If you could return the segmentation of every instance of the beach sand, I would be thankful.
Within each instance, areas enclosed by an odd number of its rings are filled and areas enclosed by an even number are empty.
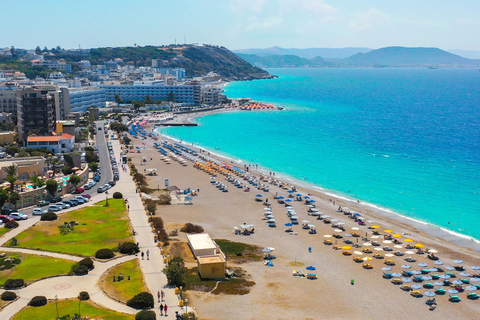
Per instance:
[[[307,208],[303,202],[291,202],[300,220],[307,219],[316,225],[318,234],[311,235],[299,226],[293,226],[298,235],[290,235],[284,232],[284,224],[288,222],[285,206],[274,201],[274,193],[287,197],[286,190],[271,186],[269,193],[252,188],[249,193],[233,186],[224,176],[219,175],[215,178],[229,187],[229,192],[225,193],[220,191],[210,183],[211,176],[195,168],[190,161],[185,168],[173,160],[169,165],[160,160],[160,155],[153,147],[153,141],[148,140],[132,139],[134,146],[147,148],[129,156],[140,172],[147,168],[157,168],[157,176],[147,176],[150,188],[163,187],[165,179],[182,189],[199,189],[198,196],[193,197],[193,205],[180,205],[160,206],[157,211],[167,226],[189,222],[203,226],[213,239],[225,239],[266,247],[274,247],[277,259],[273,260],[274,267],[265,267],[261,261],[238,265],[249,273],[255,283],[250,293],[242,296],[216,295],[201,292],[187,291],[191,306],[195,307],[201,319],[369,319],[380,316],[392,319],[403,319],[409,317],[424,319],[431,317],[441,318],[474,319],[480,315],[480,301],[467,300],[465,292],[457,294],[463,299],[460,303],[448,302],[449,294],[437,297],[438,306],[435,311],[429,311],[425,297],[417,299],[382,277],[383,260],[373,259],[370,263],[375,267],[370,270],[362,269],[362,263],[354,263],[351,256],[343,256],[342,251],[323,244],[323,235],[333,233],[332,227],[307,215]],[[335,211],[339,204],[358,211],[381,227],[380,231],[390,229],[397,233],[409,233],[416,242],[439,251],[438,255],[446,266],[454,266],[453,260],[462,258],[469,274],[476,273],[469,267],[480,263],[480,255],[469,247],[455,245],[444,238],[436,237],[394,217],[382,215],[372,208],[323,194],[317,190],[296,187],[303,196],[312,193],[318,210],[344,222],[347,232],[357,225],[354,221]],[[263,219],[264,205],[254,200],[258,192],[269,198],[277,223],[277,228],[269,228]],[[292,270],[301,270],[305,273],[305,266],[315,266],[318,280],[292,277]],[[255,233],[249,236],[234,235],[232,229],[244,223],[255,225]],[[410,270],[419,269],[417,263],[426,262],[430,268],[435,265],[424,255],[411,254],[417,259]],[[392,257],[396,264],[390,272],[402,272],[401,265],[406,263],[402,257]],[[360,226],[359,234],[372,236],[372,231]],[[146,165],[140,165],[143,156],[148,158]],[[178,237],[186,241],[186,235],[180,232]],[[344,244],[338,239],[339,246]],[[307,251],[312,246],[312,252]]]

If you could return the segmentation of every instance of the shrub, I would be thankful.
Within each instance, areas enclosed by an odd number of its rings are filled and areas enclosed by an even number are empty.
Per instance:
[[[114,192],[113,197],[115,199],[122,199],[123,197],[122,193],[118,192]]]
[[[6,291],[2,293],[1,298],[4,301],[12,301],[16,299],[17,297],[16,293],[11,291]]]
[[[57,214],[53,212],[47,212],[43,214],[42,215],[40,219],[42,221],[50,221],[57,220],[58,218]]]
[[[127,301],[127,305],[130,307],[137,309],[146,309],[153,308],[154,306],[154,299],[152,294],[147,292],[143,292],[136,295],[131,299]]]
[[[107,249],[99,249],[95,254],[95,258],[100,259],[110,259],[114,257],[114,252],[110,249],[109,249],[105,248]]]
[[[156,315],[154,311],[149,311],[143,310],[139,312],[135,315],[135,320],[156,320]]]
[[[171,204],[171,199],[170,195],[167,195],[163,194],[158,197],[157,203],[163,205],[167,205]]]
[[[83,301],[91,299],[90,298],[88,292],[84,291],[80,292],[78,297],[79,299],[79,300]]]
[[[173,285],[177,287],[184,286],[185,284],[185,275],[187,271],[184,262],[183,258],[178,256],[174,256],[168,263],[163,270],[163,271],[167,277],[168,283],[169,285]]]
[[[4,285],[4,289],[7,290],[17,289],[21,288],[25,286],[25,283],[23,279],[7,279]]]
[[[71,269],[71,273],[78,276],[87,275],[88,273],[88,269],[86,266],[79,263],[75,264],[74,264]]]
[[[36,307],[43,306],[47,304],[47,298],[44,296],[36,296],[32,298],[28,305],[31,306]]]
[[[119,250],[120,253],[125,254],[131,255],[135,254],[139,252],[139,249],[136,243],[132,242],[125,242],[120,245]]]
[[[4,227],[9,229],[13,229],[18,227],[20,225],[15,221],[7,221],[9,222],[5,223]]]
[[[83,259],[79,262],[80,265],[84,265],[89,271],[93,269],[94,267],[94,263],[92,259],[88,257]]]
[[[187,222],[184,227],[183,226],[180,230],[181,232],[190,233],[202,233],[204,232],[204,228],[198,225],[193,225],[195,224],[189,223]]]

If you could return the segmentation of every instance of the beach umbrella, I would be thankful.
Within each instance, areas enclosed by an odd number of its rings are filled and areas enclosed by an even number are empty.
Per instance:
[[[291,202],[293,200],[289,199],[286,199],[285,202]]]
[[[404,252],[407,254],[413,254],[416,252],[409,250]]]
[[[274,215],[270,214],[267,214],[266,217],[270,219],[270,218],[274,218]]]
[[[372,259],[373,258],[366,256],[368,257],[364,257],[363,260],[364,261],[371,261]]]
[[[457,294],[458,292],[458,291],[454,289],[451,289],[447,290],[448,293],[453,294]]]
[[[403,283],[411,283],[412,281],[412,279],[408,278],[403,278],[401,279]]]
[[[294,208],[290,205],[288,205],[284,208],[290,209]]]
[[[313,200],[310,200],[309,203],[315,203],[317,201]]]
[[[426,267],[429,265],[426,263],[418,263],[418,266],[421,267]]]
[[[448,266],[444,269],[451,271],[455,271],[455,268],[451,266]]]
[[[454,280],[450,282],[453,284],[460,285],[461,285],[464,283],[460,280]]]
[[[417,270],[413,270],[410,272],[414,275],[420,275],[421,273],[421,271]]]
[[[303,195],[300,194],[296,194],[297,197],[301,197]]]
[[[327,234],[322,237],[327,238],[331,238],[332,236],[333,235],[329,235]]]
[[[331,222],[338,222],[340,220],[336,219],[331,219]]]
[[[392,273],[392,276],[395,277],[401,277],[401,273]]]
[[[375,225],[370,227],[373,229],[378,229],[381,227],[379,226]]]
[[[440,275],[440,277],[439,275],[440,279],[447,280],[451,278],[451,276],[444,274]]]
[[[420,243],[418,243],[414,245],[415,247],[420,248],[424,247],[424,245]]]
[[[377,247],[375,247],[374,250],[378,251],[382,251],[384,249]]]
[[[370,237],[373,239],[377,239],[381,237],[380,236],[374,235]]]
[[[397,238],[401,238],[402,236],[399,234],[394,234],[393,237]]]
[[[391,244],[393,242],[390,240],[384,240],[383,243]]]
[[[399,249],[403,248],[403,246],[399,245],[394,245],[394,248],[398,248]]]
[[[442,282],[434,282],[434,285],[437,286],[442,286],[445,284]]]
[[[271,211],[271,208],[269,207],[264,207],[264,210],[267,211]]]
[[[289,227],[294,225],[291,223],[287,223],[286,222],[285,226]]]
[[[266,247],[272,251],[275,251],[275,248],[271,247]],[[253,226],[253,225],[252,224],[252,226]]]
[[[466,286],[465,289],[465,290],[472,291],[476,291],[477,289],[477,287],[469,285],[470,286]]]
[[[428,249],[427,252],[430,253],[438,253],[438,251],[434,249]]]
[[[473,282],[479,282],[480,280],[480,278],[476,277],[470,278],[470,281]]]
[[[463,264],[463,261],[458,259],[453,261],[453,262],[457,264]]]
[[[308,266],[307,268],[306,266],[306,270],[310,270],[311,271],[316,270],[316,268],[312,266]]]
[[[310,204],[308,204],[307,207],[310,208],[314,208],[314,206]]]
[[[404,269],[409,269],[412,267],[410,265],[404,264],[406,265],[402,265],[401,268]]]
[[[258,194],[257,193],[256,197],[260,198],[264,196],[260,194]]]
[[[343,232],[343,230],[339,229],[334,229],[334,232]]]
[[[385,271],[389,271],[393,268],[389,267],[382,267],[382,270]]]
[[[308,224],[308,227],[313,228],[317,227],[316,226],[312,224]]]
[[[290,190],[286,191],[289,193],[293,193],[295,191]]]
[[[439,260],[438,260],[433,263],[436,265],[442,265],[445,263]]]
[[[347,237],[352,237],[352,234],[348,233],[345,233],[344,236]],[[358,242],[358,239],[357,240]]]
[[[372,220],[367,220],[366,223],[374,223],[374,221]]]
[[[429,270],[429,272],[436,272],[439,270],[436,268],[431,268],[427,270]]]
[[[459,273],[460,276],[465,277],[470,277],[470,274],[469,274],[465,272],[463,272]]]
[[[337,225],[345,225],[345,223],[343,222],[338,222]]]
[[[310,199],[310,197],[309,196],[305,196],[304,199]]]
[[[392,233],[393,231],[389,229],[383,231],[387,233]]]
[[[424,281],[428,281],[432,280],[432,277],[430,276],[423,276],[422,279]]]
[[[302,220],[302,223],[308,224],[310,221],[306,220]]]
[[[412,289],[417,290],[422,288],[423,287],[419,284],[415,284],[411,286]]]
[[[294,215],[293,215],[289,218],[293,220],[299,219],[298,218],[298,216]]]
[[[321,217],[326,218],[330,218],[330,216],[328,215],[324,215]]]
[[[359,230],[359,228],[357,227],[353,227],[350,229],[355,230]]]
[[[282,196],[281,196],[276,199],[286,199]]]
[[[372,246],[372,244],[367,242],[362,244],[364,245],[362,246]]]
[[[384,257],[393,257],[396,255],[389,253],[388,253],[384,255],[386,256]]]
[[[426,291],[424,294],[425,296],[430,297],[434,297],[436,294],[435,293],[430,291]]]
[[[354,251],[354,254],[357,255],[363,255],[363,253],[359,251]]]
[[[353,248],[350,246],[345,246],[343,247],[342,248],[342,249],[347,250],[349,250]]]
[[[480,270],[480,266],[475,265],[470,268],[473,270]]]
[[[271,249],[267,247],[267,248],[262,249],[262,252],[266,253],[270,253],[273,251]]]
[[[413,242],[413,240],[408,238],[403,240],[406,242]]]

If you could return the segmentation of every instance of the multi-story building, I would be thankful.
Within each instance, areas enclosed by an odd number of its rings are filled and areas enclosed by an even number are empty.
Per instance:
[[[100,85],[99,87],[105,89],[107,101],[113,101],[116,94],[120,96],[122,100],[126,101],[131,100],[144,100],[146,96],[148,96],[155,100],[172,100],[178,103],[183,103],[189,105],[199,105],[201,101],[201,87],[198,85],[183,85],[177,86],[151,85],[149,82],[144,84],[130,85]]]
[[[34,66],[44,66],[50,69],[53,69],[62,70],[68,73],[72,72],[71,71],[71,65],[61,61],[52,61],[46,60],[42,61],[42,60],[37,59],[31,61],[31,65]]]
[[[157,68],[156,71],[162,75],[168,75],[168,74],[173,76],[177,79],[184,79],[186,76],[186,72],[184,68]]]
[[[70,112],[82,112],[86,111],[88,107],[94,106],[100,108],[105,107],[107,99],[106,98],[106,90],[101,88],[93,87],[83,87],[79,88],[69,88],[70,104]]]
[[[206,86],[202,88],[202,100],[203,104],[214,105],[226,99],[226,97],[223,93],[223,89],[221,87],[215,86]]]
[[[55,153],[65,153],[72,152],[74,148],[75,140],[74,135],[64,133],[60,136],[29,136],[27,139],[27,148],[45,148]]]
[[[16,97],[16,89],[18,89],[14,86],[6,86],[4,87],[0,87],[0,112],[11,113],[16,114],[17,110],[17,105],[16,107],[17,102]]]
[[[18,120],[17,125],[19,137],[19,140],[25,143],[29,134],[34,134],[44,136],[50,135],[56,128],[56,107],[55,94],[44,88],[30,87],[17,90],[17,112]]]

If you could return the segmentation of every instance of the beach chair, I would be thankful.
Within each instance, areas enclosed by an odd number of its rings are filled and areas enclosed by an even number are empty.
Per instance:
[[[384,256],[378,253],[373,255],[376,259],[384,259]]]
[[[446,290],[442,288],[439,288],[434,292],[438,295],[444,295],[446,292]]]
[[[373,269],[373,266],[370,264],[363,264],[363,268],[366,269]]]
[[[343,251],[342,254],[346,256],[349,256],[353,254],[349,251]]]
[[[333,242],[330,240],[324,240],[324,244],[327,245],[333,245]]]
[[[397,278],[393,279],[392,278],[391,282],[396,285],[398,285],[402,284],[402,283],[401,279]]]
[[[410,295],[416,298],[420,298],[424,296],[423,295],[420,291],[416,290],[411,292],[410,291]]]
[[[433,299],[427,299],[426,302],[427,305],[437,305],[436,298],[431,298]]]
[[[467,296],[467,298],[472,300],[476,300],[480,298],[480,294],[479,296],[477,293],[469,293]]]
[[[315,273],[307,273],[307,279],[314,280],[318,279],[317,278],[317,274]]]
[[[412,257],[410,257],[410,256],[403,259],[406,261],[412,263],[412,262],[416,262],[416,259]]]
[[[392,260],[387,260],[383,262],[385,263],[383,264],[385,264],[389,266],[394,266],[395,264],[396,263]]]
[[[455,295],[454,296],[450,295],[449,301],[452,302],[460,302],[461,300],[461,298]]]
[[[360,257],[353,257],[353,261],[359,263],[363,262],[363,259]]]
[[[384,271],[383,276],[383,278],[387,279],[391,279],[393,277],[392,274],[393,273],[385,273]]]
[[[410,285],[406,285],[404,284],[399,287],[404,291],[412,291],[412,289]]]

